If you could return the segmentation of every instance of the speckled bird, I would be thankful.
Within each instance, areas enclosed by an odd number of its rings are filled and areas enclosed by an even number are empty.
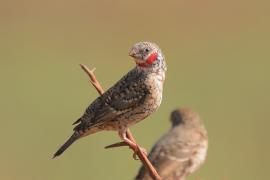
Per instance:
[[[54,155],[54,157],[61,155],[72,143],[81,138],[94,133],[105,130],[112,130],[117,131],[121,139],[132,147],[137,148],[138,146],[126,137],[126,132],[128,127],[144,119],[157,110],[161,103],[162,99],[163,86],[165,78],[166,66],[164,57],[159,47],[155,43],[147,42],[138,42],[132,46],[129,55],[134,59],[136,66],[130,71],[113,86],[102,95],[92,102],[83,115],[74,124],[75,126],[73,135],[60,148]]]
[[[206,130],[197,113],[188,108],[181,108],[176,110],[171,113],[171,120],[172,126],[170,130],[163,136],[159,139],[152,149],[148,156],[149,159],[152,163],[163,180],[185,180],[188,175],[192,173],[196,170],[202,165],[205,160],[207,152],[208,144],[208,138]],[[137,176],[135,180],[152,180],[147,170],[143,167],[141,167]]]

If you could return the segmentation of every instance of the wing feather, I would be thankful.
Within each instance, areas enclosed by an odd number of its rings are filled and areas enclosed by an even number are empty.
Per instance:
[[[134,69],[131,71],[119,81],[111,88],[102,95],[95,100],[86,110],[84,114],[80,119],[79,123],[74,129],[75,131],[88,129],[93,126],[97,126],[111,120],[117,120],[121,115],[133,110],[133,109],[137,107],[144,102],[147,97],[149,93],[149,87],[145,83],[144,74],[136,72],[135,74]]]

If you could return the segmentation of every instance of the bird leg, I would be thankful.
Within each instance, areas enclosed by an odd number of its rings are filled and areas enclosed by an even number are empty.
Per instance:
[[[110,148],[124,146],[129,146],[132,150],[133,148],[134,153],[133,154],[133,158],[136,160],[138,160],[137,156],[138,152],[140,152],[146,155],[147,157],[147,151],[143,148],[139,147],[137,143],[132,141],[132,140],[127,137],[127,133],[126,130],[120,130],[118,133],[120,138],[124,141],[123,142],[119,142],[105,147],[106,148]]]
[[[138,145],[129,139],[127,138],[126,131],[124,131],[120,130],[119,133],[118,132],[120,138],[129,146],[133,149],[138,149]]]

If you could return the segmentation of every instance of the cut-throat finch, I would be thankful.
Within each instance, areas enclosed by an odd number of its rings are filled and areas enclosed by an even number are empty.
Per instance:
[[[176,110],[171,113],[171,122],[172,126],[170,130],[159,139],[153,147],[151,151],[148,156],[148,158],[156,169],[163,180],[185,180],[188,175],[192,173],[196,170],[202,165],[205,160],[207,152],[208,144],[208,139],[207,132],[198,114],[190,109],[188,108],[181,108]],[[146,168],[142,166],[135,180],[152,180]]]
[[[160,49],[156,44],[149,42],[138,42],[132,46],[129,55],[134,59],[136,66],[131,70],[114,85],[103,94],[92,102],[87,108],[82,116],[74,124],[74,131],[70,138],[66,141],[54,155],[54,157],[61,155],[71,144],[82,137],[104,130],[112,130],[117,131],[120,137],[124,142],[133,147],[137,147],[137,145],[126,137],[126,132],[128,127],[144,119],[154,112],[160,105],[162,100],[163,84],[165,79],[166,65],[163,54]]]

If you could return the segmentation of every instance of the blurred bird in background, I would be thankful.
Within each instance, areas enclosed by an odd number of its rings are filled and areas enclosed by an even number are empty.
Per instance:
[[[161,103],[162,99],[163,85],[165,78],[166,65],[164,57],[160,49],[156,44],[149,42],[141,42],[134,44],[130,51],[130,56],[134,59],[136,66],[130,71],[112,87],[90,104],[81,118],[78,119],[74,124],[78,124],[74,129],[74,133],[58,151],[54,155],[54,157],[61,155],[71,144],[80,138],[104,130],[113,130],[117,131],[121,139],[126,143],[135,149],[138,148],[137,144],[127,138],[126,133],[128,126],[132,125],[144,119],[157,110]]]
[[[148,156],[153,165],[156,169],[163,180],[185,180],[188,175],[192,173],[196,170],[202,165],[205,160],[207,152],[208,144],[208,139],[207,132],[198,114],[190,109],[188,108],[180,108],[180,109],[173,111],[170,118],[172,125],[171,129],[157,141]],[[136,176],[136,180],[150,180],[152,179],[149,175],[148,171],[142,166],[139,171],[138,175]]]

